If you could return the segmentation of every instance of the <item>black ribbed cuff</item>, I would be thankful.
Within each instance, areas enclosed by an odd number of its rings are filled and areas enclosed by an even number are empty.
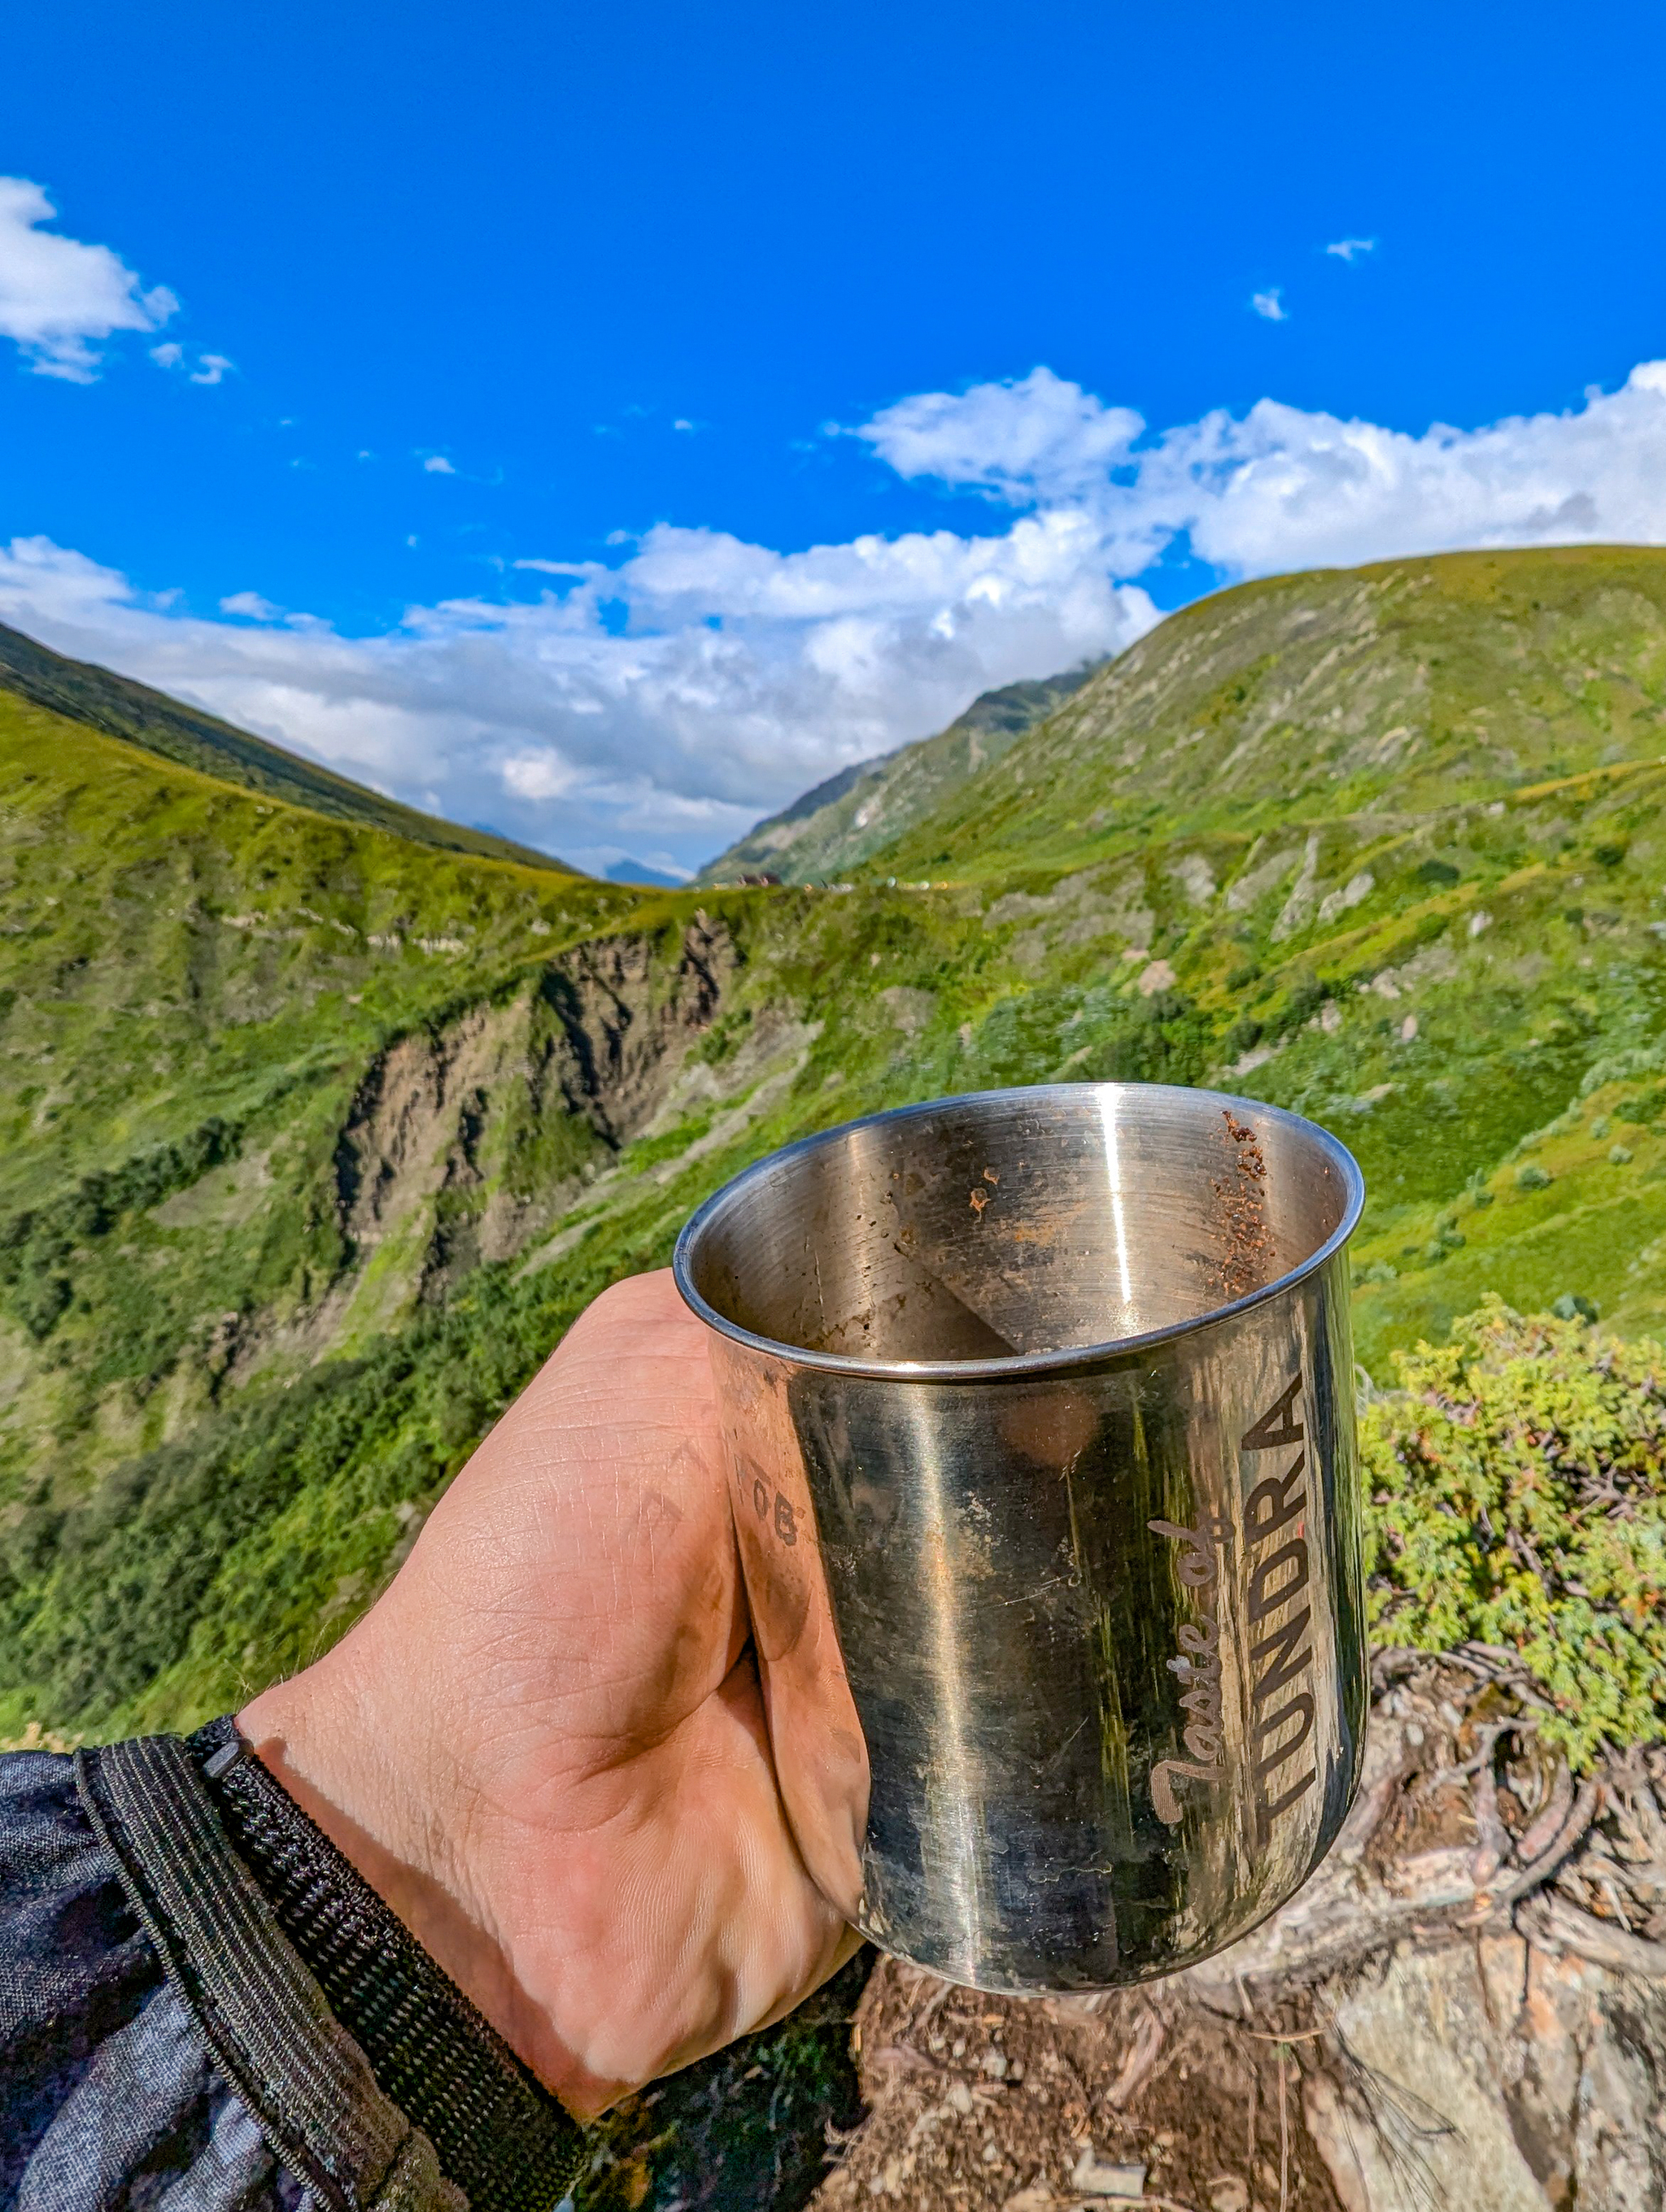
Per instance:
[[[175,1736],[133,1739],[74,1754],[77,1787],[89,1826],[114,1863],[131,1906],[222,2075],[257,2118],[268,2145],[326,2212],[468,2212],[464,2191],[442,2174],[434,2144],[379,2086],[363,2051],[330,2008],[319,1984],[277,1923],[271,1907],[233,1845],[187,1747]]]
[[[443,2172],[468,2197],[472,2212],[552,2212],[587,2162],[582,2130],[540,2084],[400,1921],[249,1748],[228,1717],[199,1730],[188,1743],[234,1848],[250,1869],[284,1933],[317,1981],[336,2017],[361,2047],[385,2094],[434,2143]]]

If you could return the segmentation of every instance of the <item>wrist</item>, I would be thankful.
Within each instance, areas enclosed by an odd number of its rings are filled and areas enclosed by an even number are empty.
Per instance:
[[[281,1930],[322,1991],[332,2014],[362,2050],[380,2088],[435,2146],[443,2172],[474,2203],[531,2205],[524,2185],[529,2172],[547,2185],[534,2198],[548,2207],[584,2166],[587,2149],[580,2130],[361,1875],[225,1720],[211,1723],[187,1744],[234,1850],[253,1876]]]
[[[478,1853],[465,1866],[454,1846],[462,1835],[477,1844],[477,1824],[463,1802],[451,1761],[436,1761],[419,1728],[423,1701],[413,1695],[403,1717],[385,1713],[358,1665],[351,1638],[322,1662],[256,1697],[238,1716],[237,1726],[261,1762],[443,1970],[525,2058],[532,2057],[517,2030],[513,1978],[478,1887]]]

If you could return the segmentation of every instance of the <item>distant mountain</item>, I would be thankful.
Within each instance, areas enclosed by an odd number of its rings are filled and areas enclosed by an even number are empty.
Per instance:
[[[420,843],[570,873],[565,864],[540,851],[413,810],[198,709],[97,665],[68,658],[0,623],[0,690],[185,766],[314,811],[391,830]]]
[[[1089,664],[1055,678],[1016,684],[982,695],[945,732],[841,771],[755,828],[703,869],[695,880],[701,884],[734,882],[747,875],[769,874],[795,884],[837,879],[933,811],[1079,689],[1102,664]]]
[[[681,889],[684,887],[684,879],[629,857],[615,862],[603,872],[605,880],[621,884]]]

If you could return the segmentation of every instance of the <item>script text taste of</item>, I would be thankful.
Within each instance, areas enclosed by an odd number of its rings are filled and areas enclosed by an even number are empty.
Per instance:
[[[1244,1613],[1250,1637],[1249,1817],[1254,1842],[1264,1847],[1274,1820],[1296,1804],[1317,1782],[1316,1767],[1309,1762],[1292,1781],[1281,1774],[1311,1737],[1315,1721],[1310,1603],[1298,1602],[1310,1586],[1305,1433],[1299,1418],[1302,1379],[1298,1371],[1274,1402],[1239,1439],[1247,1474],[1258,1470],[1258,1455],[1295,1449],[1288,1469],[1256,1480],[1244,1499]],[[1181,1705],[1190,1716],[1183,1736],[1189,1758],[1158,1761],[1150,1776],[1153,1808],[1166,1824],[1179,1823],[1183,1809],[1174,1788],[1177,1777],[1218,1788],[1228,1779],[1221,1721],[1218,1550],[1230,1540],[1224,1522],[1189,1528],[1157,1519],[1149,1528],[1183,1547],[1177,1571],[1182,1585],[1196,1594],[1200,1618],[1178,1629],[1179,1656],[1167,1662],[1183,1686]],[[1288,1606],[1292,1608],[1281,1625],[1269,1626]]]

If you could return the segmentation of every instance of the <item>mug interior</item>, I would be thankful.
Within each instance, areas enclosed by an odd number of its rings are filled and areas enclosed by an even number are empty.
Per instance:
[[[1196,1322],[1302,1270],[1359,1212],[1359,1173],[1344,1148],[1321,1129],[1281,1110],[1213,1092],[1159,1085],[1085,1083],[977,1094],[856,1121],[807,1140],[747,1170],[696,1215],[678,1254],[683,1283],[722,1323],[800,1352],[880,1363],[988,1361],[1087,1349]]]

